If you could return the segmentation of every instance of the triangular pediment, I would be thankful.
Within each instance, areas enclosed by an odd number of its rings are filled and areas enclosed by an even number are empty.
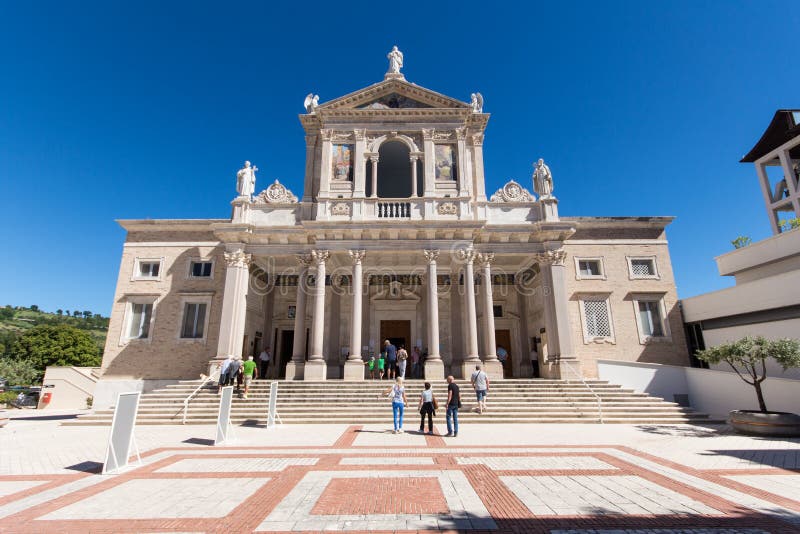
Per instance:
[[[320,105],[316,110],[378,110],[426,108],[451,109],[469,109],[469,104],[402,80],[396,79],[389,79],[335,99]]]

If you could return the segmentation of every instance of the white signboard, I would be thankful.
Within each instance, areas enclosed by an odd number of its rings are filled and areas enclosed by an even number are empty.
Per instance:
[[[279,416],[277,413],[277,404],[278,382],[273,380],[270,385],[270,392],[269,403],[268,422],[267,427],[270,428],[274,427],[277,421],[282,424]]]
[[[134,433],[135,422],[137,417],[140,392],[119,393],[117,400],[110,433],[107,449],[106,459],[103,466],[102,474],[117,472],[121,469],[127,467],[132,448],[136,448],[136,455],[140,463],[139,451],[135,444]]]
[[[227,386],[222,388],[220,399],[220,403],[216,431],[216,437],[214,445],[220,445],[232,438],[232,426],[230,421],[233,395],[233,386]]]

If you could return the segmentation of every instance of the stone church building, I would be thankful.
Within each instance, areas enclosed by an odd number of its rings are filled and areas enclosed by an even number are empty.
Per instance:
[[[688,365],[688,356],[665,233],[671,217],[560,217],[554,177],[542,160],[536,163],[532,189],[512,180],[487,196],[482,144],[489,119],[479,93],[467,103],[408,82],[401,72],[402,53],[392,50],[389,70],[380,82],[319,105],[316,95],[308,95],[300,121],[305,131],[306,154],[304,188],[298,197],[277,181],[255,194],[256,168],[248,163],[237,174],[237,192],[229,219],[119,220],[127,232],[96,398],[100,405],[120,390],[149,389],[182,379],[195,379],[228,355],[255,355],[269,346],[274,358],[269,377],[299,380],[365,379],[364,361],[381,350],[384,339],[425,353],[425,378],[464,377],[480,362],[494,378],[595,376],[597,358]]]

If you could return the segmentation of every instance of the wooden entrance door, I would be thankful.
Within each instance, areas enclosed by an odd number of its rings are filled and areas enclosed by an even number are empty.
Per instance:
[[[508,355],[505,362],[503,364],[504,377],[509,378],[513,378],[513,371],[511,347],[511,341],[510,330],[506,329],[498,329],[496,332],[496,348],[502,348],[506,351]]]
[[[406,350],[409,350],[411,339],[411,320],[382,320],[380,323],[380,349],[382,349],[384,341],[388,338],[392,344],[399,349],[401,345],[405,346]]]

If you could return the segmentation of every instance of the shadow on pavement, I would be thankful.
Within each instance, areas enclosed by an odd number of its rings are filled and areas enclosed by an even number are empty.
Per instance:
[[[200,438],[189,438],[181,442],[184,443],[198,445],[212,446],[214,444],[214,440],[210,439]]]
[[[103,464],[98,462],[90,461],[86,461],[74,465],[65,467],[65,469],[73,470],[82,472],[93,473],[97,474],[101,472]]]

